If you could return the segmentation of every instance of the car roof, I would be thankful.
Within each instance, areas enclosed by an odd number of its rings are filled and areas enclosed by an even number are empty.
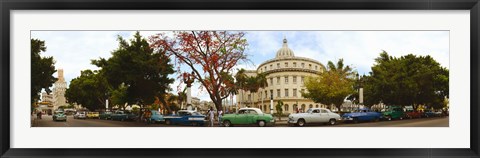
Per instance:
[[[258,108],[241,108],[238,110],[248,110],[246,109],[251,110],[253,110],[257,112],[258,113],[264,113]]]

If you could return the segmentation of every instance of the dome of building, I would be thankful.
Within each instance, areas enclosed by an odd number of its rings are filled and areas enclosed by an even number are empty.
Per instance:
[[[285,37],[283,40],[283,44],[282,48],[281,48],[277,51],[276,58],[292,57],[294,57],[294,52],[288,47],[287,40]]]

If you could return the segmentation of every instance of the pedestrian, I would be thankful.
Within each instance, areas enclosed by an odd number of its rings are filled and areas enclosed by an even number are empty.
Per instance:
[[[222,126],[222,119],[223,115],[222,117],[223,113],[223,112],[224,111],[220,110],[218,112],[218,122],[219,126]]]
[[[214,119],[215,121],[214,117],[215,113],[213,109],[213,107],[211,107],[209,111],[210,126],[211,127],[215,126],[214,125]]]

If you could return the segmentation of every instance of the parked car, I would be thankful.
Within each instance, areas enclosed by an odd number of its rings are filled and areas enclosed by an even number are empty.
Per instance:
[[[307,124],[323,123],[327,123],[331,125],[333,125],[337,123],[337,121],[341,120],[341,118],[339,114],[331,112],[329,109],[323,108],[309,108],[306,113],[289,114],[288,119],[288,124],[291,125],[304,126]]]
[[[441,111],[434,111],[428,110],[424,112],[424,117],[428,117],[426,118],[433,117],[441,117],[443,116],[443,112]]]
[[[106,120],[111,119],[112,112],[110,111],[104,111],[106,112],[101,112],[99,115],[99,119],[105,119]]]
[[[383,114],[382,118],[386,120],[400,119],[401,121],[405,116],[405,112],[404,112],[402,107],[400,106],[387,106],[386,108],[382,110],[382,114]]]
[[[176,114],[168,115],[169,116],[164,116],[165,124],[169,125],[176,124],[186,125],[199,126],[203,126],[205,123],[205,115],[203,115],[198,112],[190,110],[179,110]]]
[[[424,116],[424,113],[420,111],[416,111],[412,110],[411,111],[407,110],[405,113],[405,118],[410,118],[408,119],[416,118],[420,118]]]
[[[84,111],[79,111],[74,115],[74,119],[86,119],[86,112]]]
[[[270,114],[264,114],[260,109],[256,108],[243,108],[239,109],[238,113],[232,114],[225,114],[222,119],[223,120],[223,124],[225,127],[229,127],[235,125],[257,125],[260,127],[268,126],[272,126],[275,124],[275,120],[273,116]]]
[[[136,120],[137,118],[138,117],[134,114],[129,112],[123,111],[116,111],[111,115],[111,119],[114,120],[118,120],[122,121],[129,120]]]
[[[352,112],[343,114],[342,116],[342,120],[347,121],[351,121],[355,123],[356,123],[360,121],[377,121],[381,119],[382,115],[382,113],[377,112],[373,111],[368,108],[361,108]]]
[[[165,120],[163,115],[159,112],[155,110],[151,110],[151,116],[150,121],[155,123],[160,122],[164,122]]]
[[[87,112],[87,116],[86,114],[87,118],[99,118],[99,112]]]
[[[62,111],[55,111],[52,118],[53,118],[53,121],[67,121],[67,117],[65,113]]]

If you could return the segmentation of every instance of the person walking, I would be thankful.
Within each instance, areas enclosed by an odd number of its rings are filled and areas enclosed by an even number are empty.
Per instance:
[[[218,122],[219,126],[222,126],[222,122],[223,112],[224,111],[220,110],[218,112]]]
[[[213,107],[211,107],[209,112],[210,126],[211,127],[212,127],[214,126],[214,122],[215,118],[214,120],[215,111],[214,113]]]

